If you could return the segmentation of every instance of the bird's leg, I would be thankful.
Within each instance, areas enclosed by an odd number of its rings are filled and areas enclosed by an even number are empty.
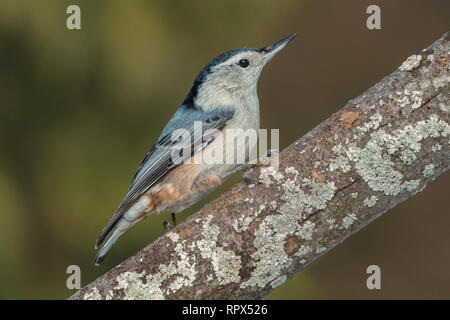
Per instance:
[[[175,213],[172,212],[171,215],[170,213],[171,217],[172,223],[168,222],[169,221],[164,221],[163,224],[164,233],[166,233],[174,228],[176,224],[176,220]]]

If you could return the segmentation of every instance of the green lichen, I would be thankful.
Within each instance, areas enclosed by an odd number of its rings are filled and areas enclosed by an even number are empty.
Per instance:
[[[374,130],[379,128],[383,119],[381,115],[382,114],[376,113],[369,118],[369,121],[366,122],[362,125],[358,127],[358,129],[361,133],[365,133],[371,130]]]
[[[144,270],[140,273],[132,272],[125,272],[120,274],[116,277],[117,285],[114,290],[123,290],[125,300],[131,299],[158,300],[164,299],[164,293],[162,287],[162,282],[167,280],[173,276],[172,282],[168,284],[167,293],[174,292],[185,286],[191,286],[195,280],[197,272],[195,268],[195,257],[190,255],[186,252],[187,240],[179,241],[179,235],[173,232],[169,232],[168,237],[175,245],[174,251],[178,255],[178,259],[176,263],[172,262],[168,265],[163,264],[159,265],[158,270],[155,274],[146,274]]]
[[[336,220],[335,218],[330,218],[326,219],[326,220],[329,225],[328,230],[332,230],[337,228],[339,226],[335,224]]]
[[[357,219],[356,215],[354,213],[350,213],[350,214],[345,216],[342,221],[340,229],[349,229]]]
[[[449,106],[444,104],[445,103],[440,103],[439,106],[440,110],[445,113],[449,113],[450,112],[450,108]]]
[[[303,257],[308,255],[308,254],[312,252],[312,248],[306,245],[302,244],[298,250],[294,255],[299,257]]]
[[[280,214],[275,214],[267,216],[263,219],[254,233],[255,237],[253,244],[256,250],[252,255],[253,260],[256,261],[256,265],[249,278],[241,284],[241,288],[256,286],[263,287],[270,283],[272,285],[281,283],[279,279],[283,276],[283,269],[291,265],[293,259],[284,251],[284,245],[288,236],[296,236],[303,240],[311,240],[315,231],[316,225],[307,219],[300,224],[299,221],[307,218],[307,214],[313,211],[325,208],[327,204],[333,197],[336,191],[336,187],[333,182],[325,183],[318,183],[310,179],[304,179],[301,184],[297,184],[298,171],[293,168],[289,168],[285,171],[287,176],[293,177],[289,178],[272,177],[271,183],[276,183],[280,186],[282,204],[277,207]],[[302,245],[294,255],[303,255],[312,252],[313,248]]]
[[[434,175],[434,171],[435,165],[433,164],[428,164],[430,165],[426,165],[423,171],[423,173],[425,177],[429,177]]]
[[[435,138],[449,135],[450,131],[449,125],[444,121],[439,119],[437,115],[433,114],[426,120],[416,122],[414,125],[409,125],[401,129],[396,130],[389,134],[381,130],[371,133],[370,138],[364,148],[358,148],[354,142],[350,144],[346,153],[350,160],[354,161],[357,173],[359,174],[372,190],[382,192],[387,195],[395,196],[401,192],[408,191],[413,191],[414,186],[420,185],[415,181],[403,181],[403,175],[396,168],[396,166],[391,157],[395,155],[396,152],[400,152],[400,159],[407,165],[411,164],[416,158],[416,154],[420,151],[423,140],[430,137]]]
[[[212,216],[209,216],[203,226],[203,239],[197,241],[196,244],[200,251],[201,257],[208,260],[211,262],[216,278],[220,284],[237,283],[240,281],[240,277],[239,272],[242,266],[240,256],[237,256],[233,251],[225,250],[221,247],[217,245],[218,238],[220,231],[218,225],[211,225]]]
[[[272,281],[271,284],[272,288],[275,288],[281,285],[287,280],[287,276],[283,275],[284,276],[281,276]]]
[[[83,300],[102,300],[102,297],[97,287],[94,287],[83,296]]]
[[[298,231],[295,234],[304,240],[311,240],[314,232],[315,225],[313,222],[309,221],[305,221],[300,227]]]
[[[422,59],[422,56],[420,55],[412,55],[405,60],[399,68],[400,70],[405,71],[411,71],[419,66]]]
[[[332,171],[336,170],[340,170],[344,173],[350,171],[351,167],[347,158],[343,154],[343,149],[342,144],[340,144],[333,147],[332,150],[337,157],[330,160],[329,170]]]
[[[436,144],[432,146],[432,151],[435,152],[439,151],[443,148],[442,147],[439,143],[436,143]]]
[[[363,201],[364,205],[365,205],[370,208],[374,206],[378,200],[378,198],[374,195],[373,195],[369,198],[365,198],[364,203]]]
[[[124,294],[123,300],[163,300],[164,296],[162,291],[160,287],[161,286],[161,282],[167,278],[167,276],[164,276],[160,273],[153,276],[148,276],[146,283],[142,280],[145,276],[145,271],[142,271],[142,273],[130,272],[126,272],[122,273],[116,277],[117,285],[113,290],[123,290]]]
[[[433,82],[433,87],[437,89],[446,87],[450,81],[450,76],[446,75],[443,75],[445,76],[434,78],[432,84]]]
[[[408,106],[410,106],[413,110],[419,108],[422,104],[423,100],[422,96],[422,92],[420,90],[416,90],[405,88],[403,92],[399,91],[396,94],[402,96],[396,100],[397,104],[401,107],[399,108],[404,108]]]

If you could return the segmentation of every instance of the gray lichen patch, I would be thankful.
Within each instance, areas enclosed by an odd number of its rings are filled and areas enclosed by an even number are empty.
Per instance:
[[[450,80],[450,76],[446,75],[444,75],[441,77],[434,78],[432,83],[433,85],[433,87],[437,89],[446,87],[449,84]]]
[[[244,232],[248,230],[249,229],[249,225],[254,221],[254,216],[241,216],[233,221],[233,229],[238,233]]]
[[[86,292],[82,299],[85,300],[101,300],[103,299],[97,287],[93,287],[90,291]]]
[[[303,203],[303,207],[306,213],[310,213],[314,210],[319,210],[325,208],[328,201],[332,199],[337,189],[334,182],[322,183],[318,183],[313,180],[305,178],[301,186],[309,194],[305,194],[302,190],[293,190],[298,192],[299,197],[297,200],[298,203]],[[287,201],[291,201],[293,200],[291,192],[292,191],[290,183],[286,183],[284,189],[286,195],[281,198]]]
[[[363,148],[358,148],[355,143],[351,143],[348,148],[347,153],[348,158],[355,162],[355,167],[357,172],[372,190],[382,192],[387,195],[395,196],[401,192],[415,190],[412,188],[418,184],[414,181],[405,181],[401,172],[397,170],[392,158],[396,152],[400,152],[400,159],[407,165],[411,164],[416,158],[416,154],[421,150],[421,144],[424,139],[431,137],[436,138],[441,136],[446,137],[450,132],[450,126],[444,121],[439,119],[437,115],[433,114],[427,120],[419,121],[412,125],[407,125],[402,129],[398,129],[389,134],[382,130],[374,132],[370,135],[371,138]]]
[[[213,216],[209,216],[203,226],[203,239],[197,241],[196,244],[201,253],[202,258],[209,260],[211,263],[216,277],[220,284],[237,283],[240,281],[240,277],[239,272],[242,266],[240,256],[236,255],[233,251],[225,250],[217,244],[219,233],[219,226],[210,224]]]
[[[285,170],[286,174],[290,174],[297,175],[299,174],[298,170],[297,170],[293,167],[289,167],[285,168]]]
[[[273,183],[272,180],[273,179],[277,182],[281,181],[284,177],[275,167],[271,166],[267,167],[262,167],[260,170],[259,180],[267,187],[271,185]]]
[[[347,157],[344,156],[342,144],[340,144],[333,147],[332,150],[337,157],[330,160],[329,170],[332,171],[336,170],[340,170],[344,173],[350,171],[351,167],[347,158]]]
[[[450,107],[447,105],[443,103],[441,103],[440,102],[439,107],[442,112],[449,113],[450,111]]]
[[[436,143],[436,144],[432,146],[432,151],[435,152],[439,151],[443,148],[442,147],[439,143]]]
[[[184,248],[188,242],[184,239],[181,243],[177,243],[175,247],[175,251],[179,258],[176,264],[176,269],[172,271],[174,275],[176,275],[174,280],[169,284],[168,289],[169,291],[174,292],[185,286],[192,286],[193,282],[195,281],[197,272],[195,268],[196,264],[195,262],[195,258],[193,255],[190,257]]]
[[[260,204],[259,208],[253,212],[252,213],[251,215],[247,215],[247,216],[243,215],[239,217],[234,220],[232,225],[234,230],[238,233],[244,232],[248,230],[250,226],[251,223],[256,220],[262,211],[266,209],[266,205],[262,204]],[[272,201],[271,203],[271,207],[274,211],[276,209],[277,205],[276,201]],[[247,202],[252,203],[252,200]]]
[[[365,198],[363,203],[368,207],[373,207],[376,203],[378,200],[378,198],[374,195],[373,195],[369,198]]]
[[[144,283],[143,278],[145,278],[145,271],[142,271],[142,273],[130,272],[124,272],[120,274],[116,277],[117,285],[114,290],[124,290],[124,300],[147,300],[151,299],[158,300],[163,300],[164,296],[162,291],[160,287],[162,281],[166,279],[167,276],[164,276],[160,273],[159,273],[149,279]]]
[[[271,282],[272,289],[273,288],[275,288],[281,285],[287,280],[287,276],[286,275],[282,275],[284,276],[281,276]]]
[[[369,121],[365,121],[364,125],[358,127],[358,129],[361,133],[365,133],[371,130],[374,130],[379,128],[383,119],[381,115],[382,114],[376,113],[369,118]]]
[[[349,229],[357,219],[356,215],[354,213],[350,213],[350,214],[345,216],[342,221],[340,229]]]
[[[256,261],[256,265],[249,278],[240,285],[241,288],[251,287],[256,286],[263,287],[268,284],[277,285],[282,277],[284,268],[290,266],[293,260],[285,251],[285,244],[288,238],[297,237],[303,240],[309,240],[313,237],[316,227],[315,223],[308,220],[304,220],[313,210],[317,210],[325,208],[327,204],[333,197],[336,191],[336,187],[334,182],[320,183],[310,179],[304,179],[301,184],[297,184],[298,171],[290,169],[285,171],[290,178],[279,179],[275,179],[270,183],[276,183],[280,186],[282,204],[278,207],[279,214],[267,215],[260,223],[254,234],[255,238],[253,244],[256,250],[252,255],[253,260]],[[312,248],[302,245],[294,255],[303,255],[312,252]],[[303,219],[303,223],[298,223]]]
[[[168,234],[167,232],[167,237],[173,241],[171,242],[177,242],[179,239],[179,235],[177,233],[173,232],[169,232]]]
[[[405,182],[404,186],[405,186],[406,191],[410,192],[415,191],[417,192],[418,189],[420,184],[420,180],[416,179],[414,180],[410,180],[406,182]]]
[[[327,248],[325,247],[320,247],[316,249],[315,254],[318,255],[325,251],[326,251]]]
[[[423,99],[422,95],[422,91],[405,88],[403,92],[400,91],[396,94],[402,96],[396,100],[398,101],[396,101],[400,108],[404,108],[408,106],[409,106],[414,110],[418,108],[422,105]]]
[[[405,71],[411,71],[419,66],[422,59],[422,56],[420,55],[412,55],[405,60],[399,68],[400,70]]]
[[[302,244],[299,249],[294,255],[300,257],[304,257],[311,253],[312,252],[312,248],[310,246],[304,245]]]
[[[430,87],[431,85],[431,81],[427,79],[423,80],[423,81],[419,83],[421,89],[424,90]]]
[[[315,229],[315,224],[312,222],[308,220],[301,225],[299,229],[295,234],[299,236],[301,239],[306,240],[311,240]]]
[[[434,164],[428,164],[430,165],[426,165],[423,171],[423,173],[425,177],[429,177],[433,175],[434,174],[434,170],[435,166]]]
[[[332,230],[337,228],[338,226],[339,225],[335,224],[336,220],[335,218],[327,218],[326,221],[328,224],[329,225],[328,230]]]
[[[179,235],[171,231],[168,236],[175,245],[174,251],[178,256],[177,262],[171,262],[167,265],[163,264],[159,265],[158,270],[155,274],[146,274],[144,270],[140,273],[134,272],[123,272],[116,277],[117,285],[114,290],[123,290],[125,300],[130,299],[146,299],[159,300],[164,299],[164,292],[162,287],[162,283],[170,279],[171,281],[167,286],[167,293],[176,292],[181,288],[187,286],[191,286],[195,280],[197,272],[195,268],[195,257],[187,253],[185,248],[187,244],[186,239],[179,243]]]

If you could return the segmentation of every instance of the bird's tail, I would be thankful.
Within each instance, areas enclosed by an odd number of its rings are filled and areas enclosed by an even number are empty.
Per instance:
[[[98,251],[94,259],[93,264],[97,266],[103,261],[106,255],[112,246],[123,233],[129,228],[131,223],[122,219],[121,219],[110,229],[106,235],[103,240],[99,245]]]

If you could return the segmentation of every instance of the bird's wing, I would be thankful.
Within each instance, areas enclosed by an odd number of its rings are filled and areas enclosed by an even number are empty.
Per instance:
[[[208,144],[214,140],[215,136],[202,137],[202,135],[194,134],[194,121],[200,121],[203,134],[209,129],[223,129],[226,125],[233,117],[234,111],[223,108],[221,110],[205,112],[197,108],[190,108],[183,105],[178,110],[166,126],[158,140],[144,159],[133,179],[130,184],[128,192],[111,219],[103,230],[96,243],[96,247],[98,247],[115,224],[122,216],[147,190],[158,182],[169,172],[182,163],[182,161],[172,162],[172,152],[175,148],[177,151],[185,147],[186,142],[192,153],[183,156],[181,160],[188,158],[193,154],[204,149]],[[172,133],[178,129],[185,129],[190,133],[191,141],[184,141],[184,145],[179,141],[172,141]]]

